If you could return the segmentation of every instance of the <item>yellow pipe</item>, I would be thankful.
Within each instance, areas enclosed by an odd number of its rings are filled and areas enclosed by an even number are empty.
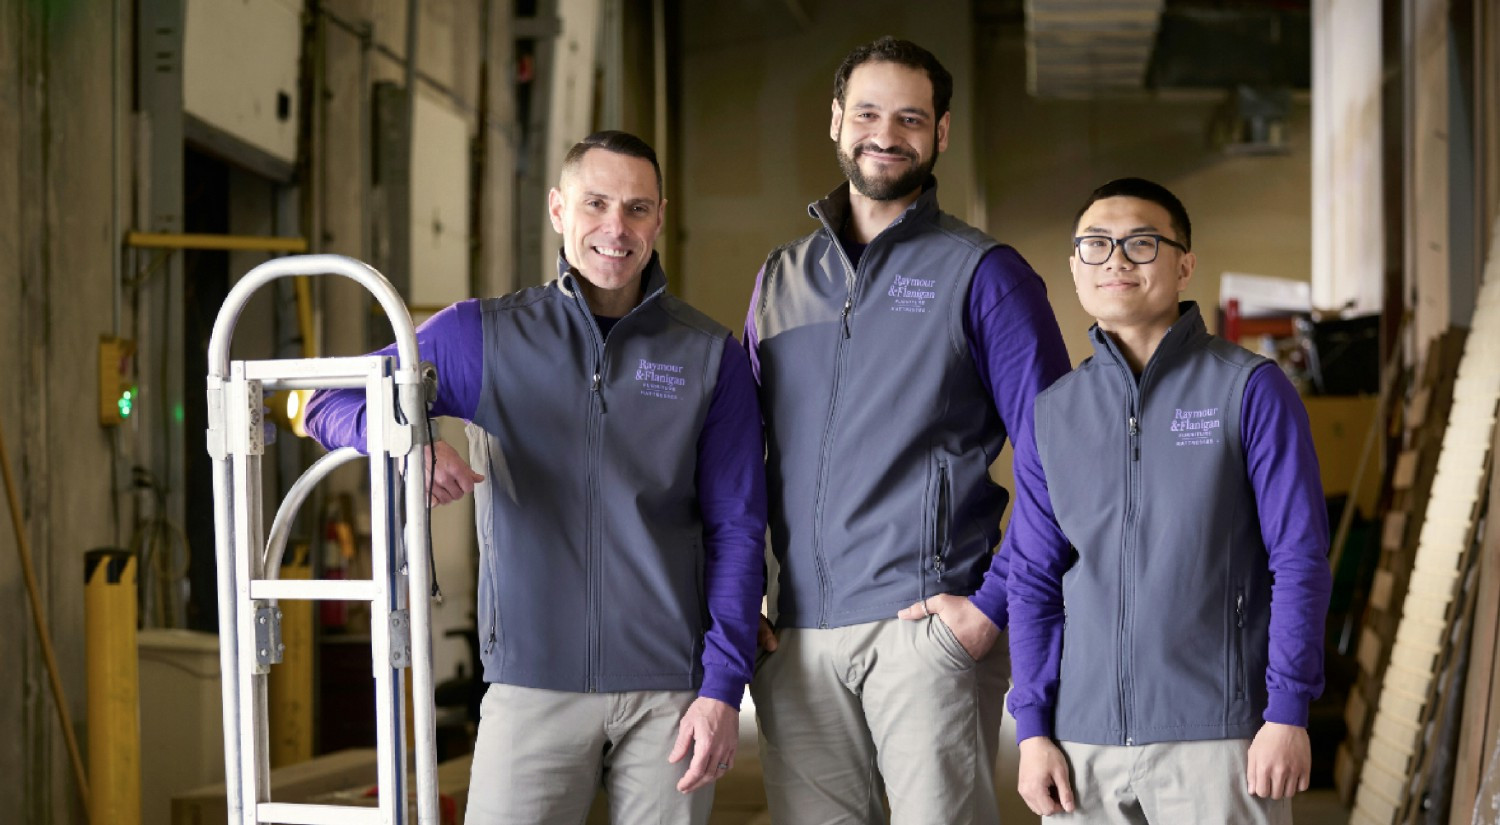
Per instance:
[[[87,717],[89,729],[90,821],[96,825],[140,825],[141,797],[138,658],[136,622],[136,560],[133,554],[115,548],[89,551],[85,557],[85,629],[86,633]]]
[[[313,636],[312,601],[280,601],[283,661],[271,668],[268,687],[269,718],[271,723],[269,759],[272,769],[309,760],[313,755]],[[280,567],[281,579],[311,579],[311,574],[306,543],[289,549],[288,561]]]
[[[142,248],[180,249],[305,253],[309,249],[307,239],[298,237],[252,236],[205,234],[129,232],[126,236],[126,246]]]
[[[306,276],[298,276],[293,279],[299,328],[302,339],[303,358],[310,358],[317,357],[317,341],[315,336],[313,304],[310,285],[310,278]]]

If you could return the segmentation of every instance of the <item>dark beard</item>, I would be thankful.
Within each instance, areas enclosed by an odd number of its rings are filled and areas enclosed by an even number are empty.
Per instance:
[[[864,175],[857,162],[857,156],[863,152],[863,147],[856,146],[853,157],[846,152],[836,143],[836,153],[841,170],[855,190],[864,196],[876,201],[898,200],[920,189],[931,175],[937,159],[937,152],[923,165],[911,151],[898,149],[880,149],[879,151],[899,154],[913,161],[906,172],[894,177],[870,178]]]

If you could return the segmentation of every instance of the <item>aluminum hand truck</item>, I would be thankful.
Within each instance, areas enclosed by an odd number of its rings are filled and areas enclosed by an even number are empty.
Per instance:
[[[255,267],[233,287],[216,318],[209,347],[207,442],[213,469],[228,823],[232,825],[404,825],[408,822],[403,669],[412,670],[416,793],[419,825],[438,825],[429,594],[431,578],[423,453],[427,404],[423,375],[410,315],[396,291],[378,271],[356,260],[333,254],[279,258]],[[278,599],[364,601],[369,603],[376,711],[378,807],[279,803],[271,801],[268,756],[267,673],[281,658]],[[268,540],[264,537],[261,474],[264,446],[262,397],[266,391],[363,387],[366,396],[373,574],[369,580],[279,580],[281,560],[295,514],[313,487],[338,466],[363,457],[350,447],[323,456],[294,484],[276,516]],[[229,345],[239,315],[253,292],[277,278],[329,274],[351,278],[374,294],[394,328],[399,355],[230,362]],[[405,468],[404,521],[400,516],[400,469]]]

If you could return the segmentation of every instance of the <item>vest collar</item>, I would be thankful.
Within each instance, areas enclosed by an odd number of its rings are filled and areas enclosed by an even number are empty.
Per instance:
[[[1183,301],[1178,304],[1180,317],[1168,330],[1150,358],[1150,362],[1161,360],[1180,350],[1196,344],[1209,336],[1198,305],[1195,301]],[[1097,357],[1103,360],[1112,361],[1128,368],[1128,364],[1114,339],[1096,324],[1090,327],[1089,334]]]
[[[934,176],[929,176],[920,195],[905,210],[877,235],[877,239],[888,235],[898,236],[936,216],[939,210],[937,195],[938,182]],[[840,233],[847,220],[850,209],[850,185],[846,180],[822,199],[809,205],[808,210],[810,216],[822,222],[826,230],[837,240],[841,240]]]
[[[642,297],[631,312],[656,298],[666,290],[667,280],[659,259],[659,255],[653,250],[651,257],[642,273]],[[577,281],[583,277],[566,259],[564,251],[559,249],[556,264],[558,275],[556,283],[560,291],[568,297],[583,301],[582,295],[578,292]]]

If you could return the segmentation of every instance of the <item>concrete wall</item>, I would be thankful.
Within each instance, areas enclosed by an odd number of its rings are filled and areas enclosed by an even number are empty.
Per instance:
[[[91,548],[117,543],[122,536],[112,508],[110,433],[99,427],[95,410],[97,339],[111,325],[111,274],[117,246],[110,233],[112,23],[109,4],[45,4],[16,0],[0,0],[0,110],[7,113],[0,125],[0,363],[6,391],[0,398],[0,423],[35,564],[45,616],[50,625],[73,720],[83,725],[83,554]],[[7,511],[0,534],[0,625],[7,629],[0,710],[0,790],[12,818],[27,822],[66,822],[78,817],[77,799],[36,639]]]

